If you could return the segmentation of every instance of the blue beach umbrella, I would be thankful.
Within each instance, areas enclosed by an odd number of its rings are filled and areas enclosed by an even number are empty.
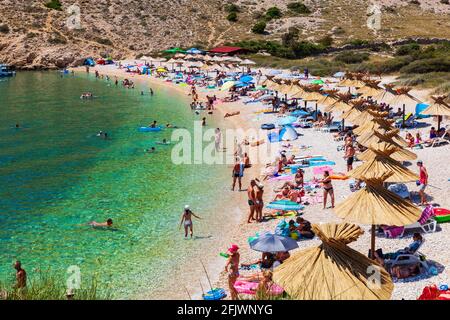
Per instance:
[[[279,201],[274,201],[269,203],[266,207],[266,208],[270,209],[288,211],[294,211],[301,210],[305,207],[304,206],[292,201],[286,200],[277,200]]]
[[[297,120],[297,118],[293,116],[287,116],[282,118],[278,121],[278,125],[282,126],[287,125],[289,125],[293,123]]]
[[[250,246],[253,250],[261,252],[283,252],[292,250],[298,248],[298,244],[295,240],[291,238],[273,234],[271,233],[266,233],[253,240],[250,244]]]
[[[245,75],[241,77],[240,80],[241,82],[246,83],[253,81],[253,77],[246,75]]]

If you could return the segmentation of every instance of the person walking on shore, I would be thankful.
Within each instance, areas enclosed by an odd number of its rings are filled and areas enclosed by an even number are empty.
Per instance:
[[[190,231],[190,235],[192,239],[193,235],[193,227],[192,216],[198,219],[202,219],[200,217],[193,213],[190,209],[188,205],[186,205],[183,212],[180,224],[180,229],[181,227],[181,225],[184,224],[185,234],[185,238],[187,237],[188,233],[188,228]]]
[[[421,203],[421,205],[427,205],[425,190],[427,186],[428,182],[428,174],[426,169],[421,160],[420,160],[416,163],[419,168],[419,178],[420,176],[419,183],[419,192]]]
[[[251,179],[250,184],[247,190],[248,199],[248,203],[250,211],[248,218],[248,223],[251,223],[251,220],[255,220],[254,214],[255,212],[256,203],[256,199],[254,187],[256,186],[256,181]]]
[[[228,284],[231,297],[232,300],[237,300],[238,298],[238,293],[235,288],[234,285],[236,281],[239,276],[239,269],[240,259],[239,248],[236,244],[232,244],[228,250],[229,257],[225,266],[225,272],[227,272],[228,276]]]
[[[243,190],[242,189],[242,179],[244,171],[244,164],[240,162],[239,158],[235,158],[235,163],[233,167],[232,174],[233,181],[231,190],[234,191],[237,179],[239,186],[239,191]]]

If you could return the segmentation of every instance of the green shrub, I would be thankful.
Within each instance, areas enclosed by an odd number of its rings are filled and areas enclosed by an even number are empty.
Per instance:
[[[4,24],[0,25],[0,32],[3,33],[9,33],[10,30],[8,25]]]
[[[66,300],[66,294],[67,290],[66,285],[66,281],[63,279],[52,275],[52,274],[49,270],[45,272],[41,271],[31,277],[29,276],[26,290],[16,290],[11,284],[7,284],[0,282],[0,293],[6,296],[6,300]],[[97,281],[93,276],[89,281],[83,280],[80,289],[74,290],[74,300],[84,300],[111,299],[109,292],[100,295],[97,288]]]
[[[316,55],[323,52],[325,48],[323,45],[310,42],[306,41],[302,41],[297,43],[292,47],[296,58],[301,58],[309,56]]]
[[[304,4],[301,2],[292,2],[287,5],[287,7],[288,9],[293,12],[299,14],[307,14],[311,13],[310,9]]]
[[[252,32],[258,34],[263,34],[265,33],[266,23],[267,22],[262,21],[258,21],[252,28]]]
[[[237,5],[233,4],[227,4],[225,7],[226,12],[230,13],[234,12],[236,13],[240,12],[240,8]]]
[[[62,5],[60,1],[58,0],[50,0],[49,2],[45,4],[46,7],[54,10],[58,10],[61,11],[62,9]]]
[[[333,38],[330,36],[328,35],[318,40],[319,41],[317,42],[325,47],[330,47],[333,43]]]
[[[440,72],[450,72],[450,56],[445,58],[437,58],[418,60],[414,61],[400,69],[400,72],[410,74],[416,73],[423,74],[421,73]]]
[[[230,12],[227,17],[227,20],[231,22],[236,22],[238,19],[237,13],[235,12]]]
[[[334,60],[342,62],[348,64],[353,64],[360,63],[364,61],[368,60],[370,55],[367,53],[360,53],[348,52],[344,52],[335,56]]]
[[[395,55],[400,56],[410,55],[411,54],[415,52],[420,51],[420,45],[416,43],[412,43],[410,44],[406,44],[399,47],[397,49],[395,52]]]
[[[265,15],[268,20],[276,19],[281,18],[282,14],[280,9],[277,7],[272,7],[267,10]]]

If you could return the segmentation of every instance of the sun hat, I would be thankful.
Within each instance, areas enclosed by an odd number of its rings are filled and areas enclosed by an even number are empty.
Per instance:
[[[237,252],[239,249],[238,245],[234,244],[233,244],[228,248],[228,252],[232,253],[232,254]]]

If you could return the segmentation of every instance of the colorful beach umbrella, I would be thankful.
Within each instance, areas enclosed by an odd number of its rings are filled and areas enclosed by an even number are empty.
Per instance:
[[[298,248],[298,243],[294,239],[287,237],[270,233],[265,233],[250,242],[250,246],[253,250],[261,252],[269,252],[273,253],[280,252],[284,252],[292,250]]]
[[[229,81],[225,82],[221,87],[220,90],[223,91],[228,90],[233,87],[236,83],[235,81]]]
[[[345,223],[337,224],[330,223],[321,225],[312,224],[312,230],[322,242],[321,245],[297,251],[289,258],[274,270],[273,279],[275,283],[283,287],[291,298],[299,300],[390,300],[394,286],[388,272],[378,264],[359,252],[346,245],[355,241],[364,233],[358,225]],[[375,270],[379,276],[377,285],[372,285],[372,273],[367,270]]]

